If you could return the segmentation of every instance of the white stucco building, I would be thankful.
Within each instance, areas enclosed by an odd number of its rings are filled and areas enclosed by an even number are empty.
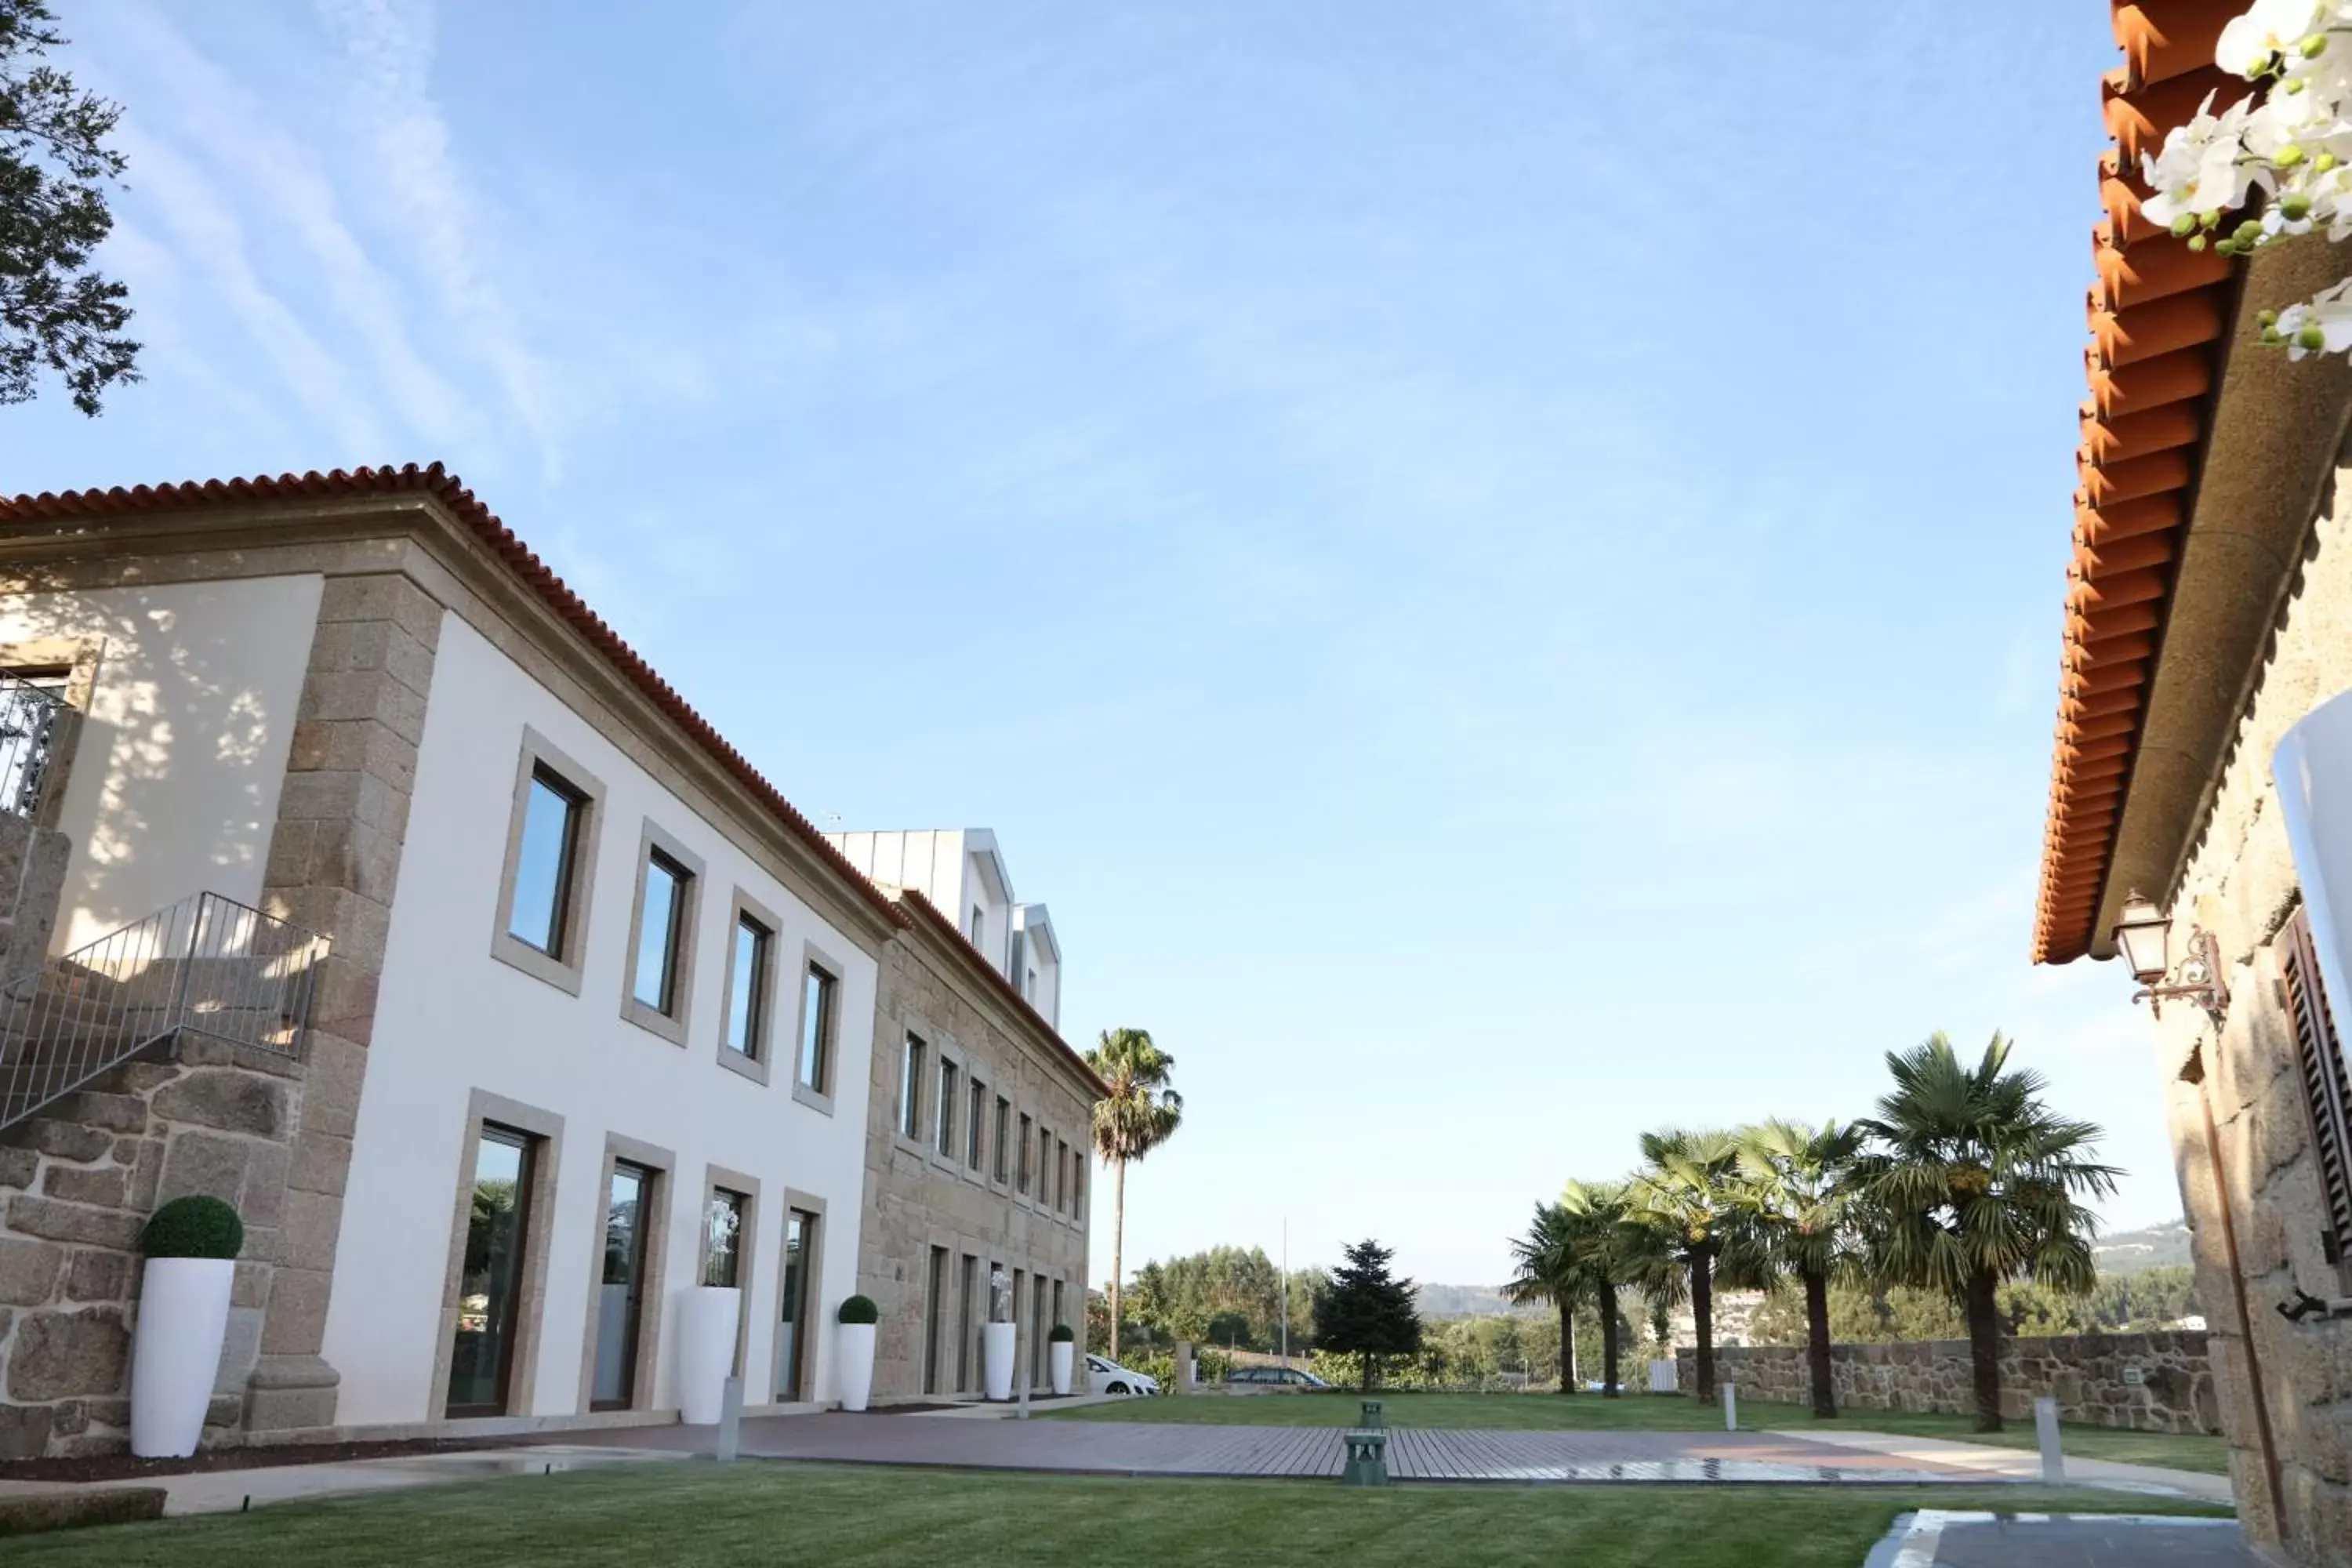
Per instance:
[[[927,858],[919,887],[1047,1022],[1056,1014],[1059,952],[1043,906],[1017,904],[988,834],[856,836],[858,864],[813,827],[451,477],[412,468],[0,502],[0,680],[35,702],[65,694],[41,792],[0,837],[1,868],[62,866],[0,898],[0,960],[46,931],[38,975],[0,1012],[0,1237],[11,1315],[0,1313],[0,1458],[119,1447],[139,1220],[170,1196],[205,1192],[236,1205],[249,1232],[210,1430],[215,1441],[677,1419],[681,1302],[709,1287],[740,1292],[734,1363],[752,1409],[835,1398],[834,1310],[858,1287],[881,960],[911,929],[908,910],[868,879],[877,853]],[[127,996],[142,972],[180,977],[153,1040],[123,1034],[97,1077],[54,1065],[70,1048],[41,1006],[57,990]],[[128,965],[84,945],[127,926],[168,942],[181,901],[212,894],[239,942],[199,960],[156,947]],[[310,1027],[298,1037],[247,998],[206,988],[300,984]],[[1083,1260],[1085,1213],[1074,1192],[1053,1222]],[[296,965],[282,931],[326,941]],[[1030,1049],[1066,1052],[1047,1023]]]
[[[982,828],[838,832],[826,836],[852,864],[875,882],[911,889],[955,921],[964,935],[1050,1024],[1057,1029],[1061,950],[1045,903],[1018,901],[993,833]]]

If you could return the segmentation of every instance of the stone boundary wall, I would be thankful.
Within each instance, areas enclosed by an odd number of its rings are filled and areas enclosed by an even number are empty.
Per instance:
[[[2204,1331],[2168,1331],[2003,1339],[2000,1362],[2004,1417],[2030,1419],[2035,1396],[2055,1395],[2063,1420],[2128,1429],[2179,1433],[2217,1433],[2221,1428]],[[1833,1393],[1841,1408],[1965,1414],[1974,1409],[1969,1352],[1966,1340],[1833,1346],[1832,1352]],[[1716,1375],[1747,1397],[1809,1405],[1811,1385],[1806,1351],[1801,1346],[1717,1347]],[[1686,1394],[1696,1388],[1696,1350],[1676,1348],[1677,1386]]]

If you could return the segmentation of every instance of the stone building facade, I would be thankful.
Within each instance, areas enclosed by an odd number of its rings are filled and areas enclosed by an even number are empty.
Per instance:
[[[677,1420],[679,1290],[733,1288],[742,1298],[735,1360],[751,1409],[814,1408],[836,1397],[835,1310],[862,1281],[921,1280],[934,1244],[1020,1272],[1023,1316],[1083,1320],[1090,1079],[1046,1021],[919,898],[887,896],[844,858],[450,475],[413,468],[0,500],[0,670],[63,680],[77,718],[38,821],[0,816],[0,1459],[121,1449],[138,1310],[138,1231],[160,1201],[194,1192],[229,1200],[247,1225],[207,1444],[487,1433]],[[12,1111],[9,1069],[43,1059],[21,1005],[28,985],[91,983],[84,946],[202,892],[312,934],[307,1026],[278,1050],[176,1027],[65,1096]],[[989,1088],[989,1168],[968,1185],[912,1180],[877,1102],[896,1107],[899,1044],[911,1027]],[[519,950],[519,857],[546,798],[566,813],[543,949]],[[1001,1092],[1031,1164],[993,1184],[993,1101]],[[512,1277],[478,1281],[474,1230],[506,1215]],[[644,934],[657,872],[673,901],[652,992]],[[875,1010],[884,966],[895,979],[889,1023]],[[616,1253],[624,1188],[640,1221]],[[479,1201],[506,1179],[507,1208]]]
[[[1002,1269],[1011,1290],[1022,1363],[1033,1390],[1048,1388],[1047,1337],[1056,1322],[1068,1324],[1084,1353],[1093,1105],[1105,1090],[1090,1069],[982,954],[917,891],[895,889],[910,928],[885,952],[878,984],[858,1288],[878,1305],[874,1395],[877,1402],[976,1395],[982,1391],[981,1328],[989,1320],[991,1273]]]
[[[2032,956],[2047,963],[2116,956],[2127,915],[2142,940],[2167,939],[2167,953],[2138,976],[2162,988],[2150,1020],[2208,1336],[2214,1405],[2231,1451],[2233,1489],[2249,1539],[2308,1568],[2352,1568],[2352,1184],[2343,1106],[2352,1081],[2336,1021],[2352,1018],[2352,995],[2327,995],[2315,948],[2310,868],[2299,866],[2275,763],[2286,732],[2352,684],[2352,539],[2347,539],[2352,372],[2339,356],[2294,361],[2259,345],[2258,313],[2305,299],[2343,277],[2343,254],[2315,237],[2266,248],[2243,266],[2151,229],[2129,184],[2109,177],[2099,241],[2056,739]],[[2106,85],[2116,155],[2129,163],[2195,107],[2166,85],[2212,62],[2195,43],[2241,5],[2219,0],[2148,0],[2115,13],[2126,61]],[[2117,1005],[2130,998],[2133,975],[2116,975]]]
[[[2218,1432],[2219,1410],[2203,1331],[2178,1331],[2004,1338],[2000,1356],[2004,1416],[2030,1420],[2036,1396],[2055,1397],[2063,1420],[2136,1430],[2183,1433]],[[1839,1408],[1968,1414],[1975,1410],[1969,1346],[1965,1340],[1832,1346],[1832,1387]],[[1811,1398],[1811,1365],[1803,1346],[1734,1346],[1716,1350],[1717,1378],[1736,1386],[1741,1397],[1802,1405]],[[1676,1348],[1678,1385],[1696,1390],[1695,1350]]]

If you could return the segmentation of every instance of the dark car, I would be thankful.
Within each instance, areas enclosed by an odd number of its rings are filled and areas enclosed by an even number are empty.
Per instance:
[[[1283,1386],[1313,1390],[1328,1389],[1335,1386],[1304,1369],[1264,1365],[1233,1367],[1225,1379],[1228,1385]]]

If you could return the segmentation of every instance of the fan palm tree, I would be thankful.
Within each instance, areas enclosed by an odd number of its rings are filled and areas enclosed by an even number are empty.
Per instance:
[[[1625,1183],[1584,1183],[1571,1179],[1566,1185],[1559,1207],[1571,1219],[1570,1240],[1580,1262],[1601,1323],[1604,1398],[1619,1398],[1621,1350],[1618,1293],[1621,1284],[1637,1282],[1636,1238],[1630,1218],[1630,1199]]]
[[[1667,1130],[1641,1135],[1643,1166],[1631,1178],[1631,1207],[1636,1222],[1654,1232],[1686,1281],[1696,1336],[1696,1394],[1702,1403],[1716,1403],[1712,1309],[1714,1263],[1738,1228],[1738,1219],[1729,1191],[1739,1149],[1736,1135],[1727,1131]],[[1653,1293],[1671,1287],[1654,1274]]]
[[[1517,1270],[1503,1289],[1505,1297],[1515,1304],[1548,1302],[1556,1306],[1560,1320],[1559,1392],[1564,1395],[1577,1392],[1574,1361],[1573,1309],[1589,1286],[1587,1261],[1578,1219],[1563,1205],[1538,1203],[1528,1233],[1510,1242]]]
[[[1857,1163],[1855,1176],[1881,1213],[1873,1268],[1888,1280],[1946,1291],[1962,1305],[1970,1342],[1978,1431],[1999,1431],[2002,1426],[1996,1289],[2005,1279],[2030,1278],[2063,1291],[2087,1290],[2095,1279],[2091,1247],[2096,1220],[2080,1199],[2113,1193],[2119,1170],[2090,1157],[2103,1131],[2095,1123],[2061,1118],[2041,1101],[2046,1080],[2032,1070],[2006,1068],[2011,1044],[1997,1032],[1974,1067],[1963,1062],[1940,1031],[1916,1047],[1886,1055],[1895,1088],[1879,1100],[1876,1116],[1858,1123],[1874,1145]]]
[[[1830,1278],[1851,1268],[1857,1259],[1860,1194],[1851,1177],[1864,1138],[1859,1127],[1830,1121],[1818,1128],[1769,1119],[1742,1132],[1731,1198],[1750,1223],[1743,1228],[1741,1271],[1762,1285],[1794,1277],[1804,1289],[1813,1413],[1820,1419],[1835,1416],[1827,1291]]]
[[[1115,1170],[1114,1263],[1109,1292],[1110,1356],[1118,1356],[1123,1265],[1124,1182],[1127,1164],[1139,1161],[1171,1137],[1181,1121],[1182,1098],[1168,1084],[1175,1058],[1158,1048],[1146,1030],[1122,1028],[1102,1031],[1097,1047],[1087,1053],[1087,1062],[1110,1092],[1093,1108],[1092,1134],[1097,1152]]]

